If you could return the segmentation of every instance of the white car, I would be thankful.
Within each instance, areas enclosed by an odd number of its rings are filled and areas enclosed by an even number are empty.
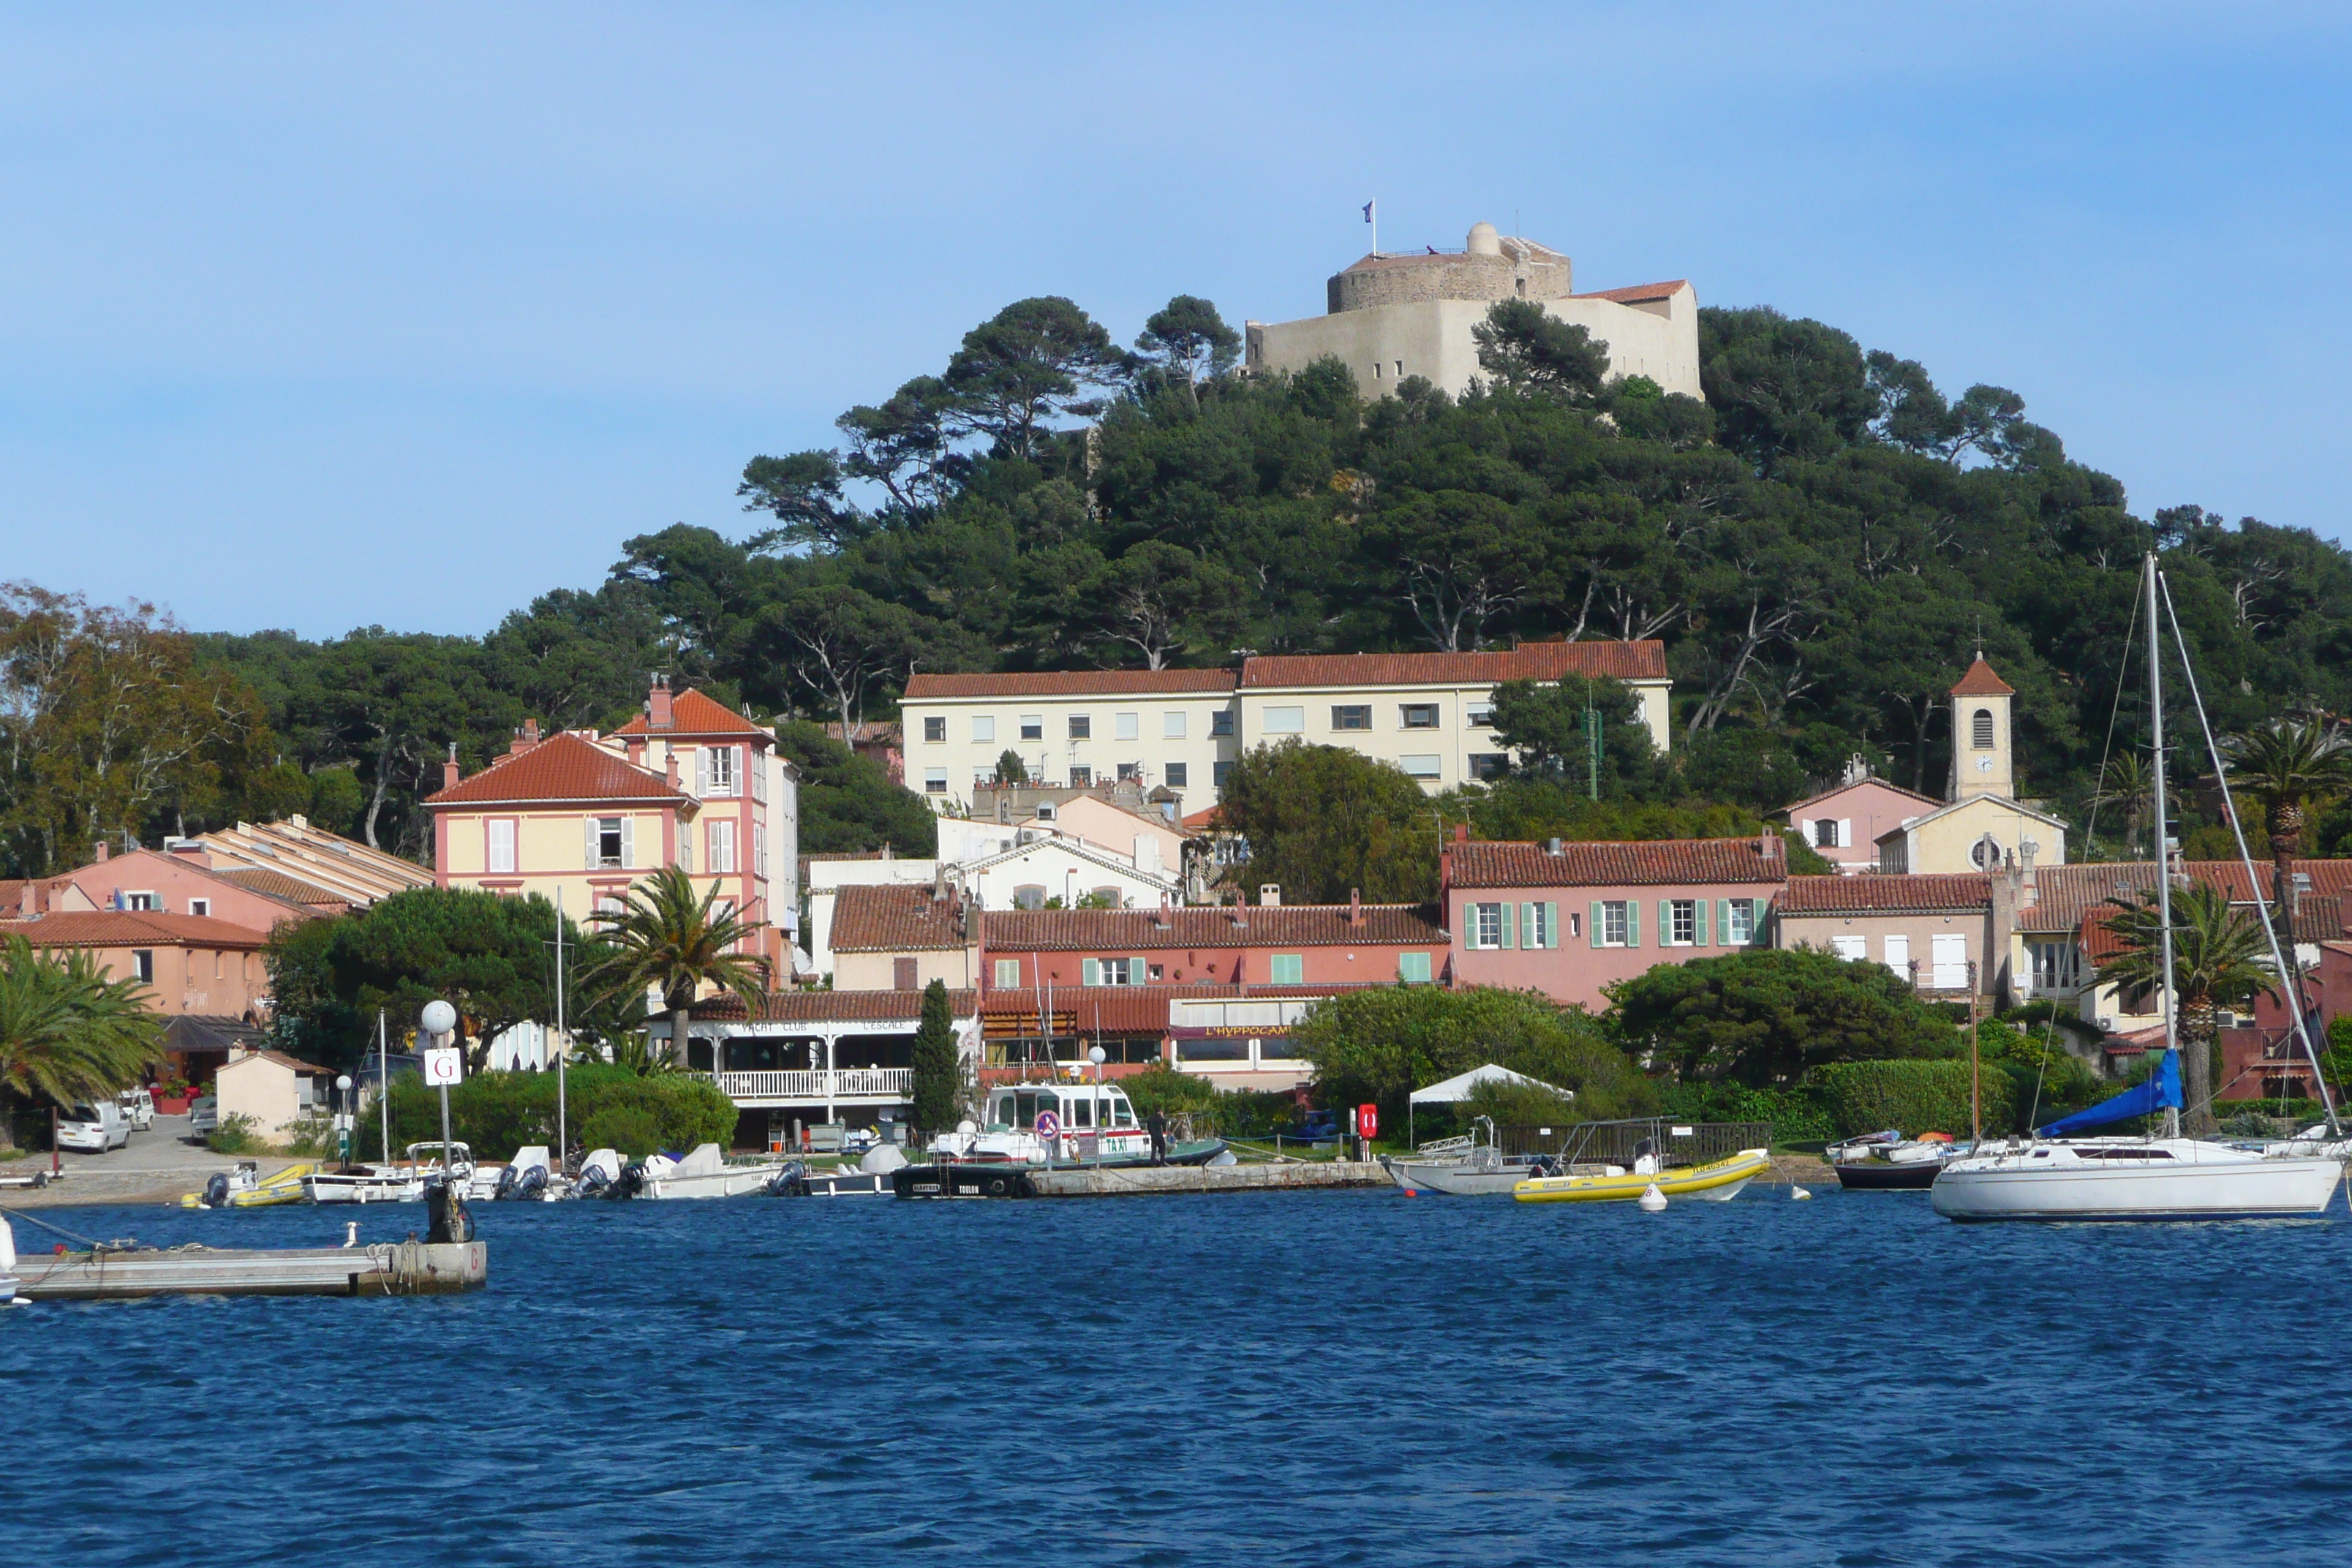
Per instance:
[[[118,1098],[118,1103],[132,1131],[152,1131],[155,1116],[154,1100],[151,1089],[142,1086],[121,1091]]]
[[[117,1147],[128,1147],[131,1125],[118,1105],[110,1101],[95,1104],[77,1104],[59,1116],[56,1139],[60,1149],[101,1153]]]

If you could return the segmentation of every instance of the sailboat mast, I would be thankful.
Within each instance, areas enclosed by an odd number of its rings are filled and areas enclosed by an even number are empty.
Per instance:
[[[2147,622],[2151,629],[2147,643],[2149,702],[2151,710],[2155,839],[2158,873],[2158,907],[2162,942],[2161,999],[2166,1051],[2178,1050],[2177,1003],[2169,876],[2170,872],[2160,658],[2161,639],[2156,633],[2160,623],[2158,617],[2158,558],[2151,550],[2145,561],[2145,584]]]

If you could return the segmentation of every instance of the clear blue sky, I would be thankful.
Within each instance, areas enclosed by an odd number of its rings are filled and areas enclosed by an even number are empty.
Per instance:
[[[484,630],[546,588],[598,583],[625,537],[682,521],[740,531],[734,480],[750,455],[832,442],[832,416],[940,364],[964,330],[1015,297],[1067,293],[1126,339],[1172,292],[1206,294],[1234,321],[1319,312],[1325,278],[1367,248],[1359,205],[1377,195],[1388,248],[1454,245],[1481,218],[1568,250],[1585,289],[1687,276],[1706,304],[1770,303],[1924,362],[1950,392],[1982,379],[2015,388],[2079,458],[2123,478],[2137,510],[2187,501],[2342,537],[2352,459],[2346,256],[2352,247],[2352,32],[2342,6],[1609,5],[1293,5],[0,6],[0,574],[103,598],[154,597],[196,628]]]

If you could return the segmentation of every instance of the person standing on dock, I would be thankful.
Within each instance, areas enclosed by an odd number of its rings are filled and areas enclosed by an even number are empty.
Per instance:
[[[1165,1164],[1167,1148],[1166,1120],[1162,1111],[1156,1108],[1150,1114],[1147,1123],[1150,1135],[1151,1163],[1156,1166]]]

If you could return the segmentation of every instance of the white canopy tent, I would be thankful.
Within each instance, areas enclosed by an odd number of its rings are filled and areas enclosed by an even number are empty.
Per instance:
[[[1575,1097],[1574,1090],[1563,1089],[1538,1079],[1488,1063],[1444,1080],[1413,1090],[1408,1100],[1408,1147],[1414,1147],[1412,1109],[1421,1103],[1451,1104],[1467,1101],[1479,1085],[1488,1083],[1507,1084],[1540,1089],[1572,1100]]]

